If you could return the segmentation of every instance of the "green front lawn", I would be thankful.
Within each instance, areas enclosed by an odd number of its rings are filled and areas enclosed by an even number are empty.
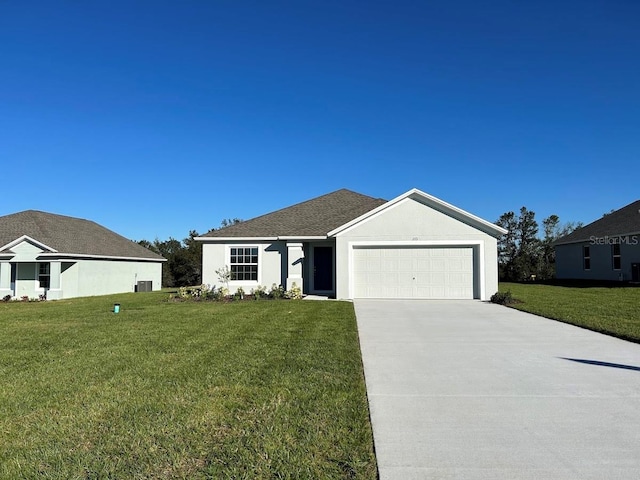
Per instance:
[[[523,302],[512,304],[514,308],[629,340],[640,343],[640,288],[634,287],[618,287],[614,288],[596,287],[568,287],[534,284],[500,283],[499,291],[503,292],[510,290],[514,298]]]
[[[0,478],[214,478],[350,478],[373,479],[377,475],[353,306],[344,302],[274,301],[231,303],[166,303],[167,293],[140,293],[39,303],[0,303]],[[120,314],[111,313],[114,301],[122,304]]]

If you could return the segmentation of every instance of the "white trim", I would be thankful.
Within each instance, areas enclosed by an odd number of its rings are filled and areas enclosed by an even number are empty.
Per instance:
[[[327,236],[336,236],[345,233],[357,224],[375,217],[383,211],[406,199],[412,197],[415,201],[416,197],[426,200],[427,205],[434,204],[469,220],[473,223],[479,224],[489,230],[494,232],[498,235],[507,234],[507,230],[472,214],[417,189],[413,188],[407,192],[339,227],[329,232]]]
[[[285,241],[296,240],[300,241],[307,240],[325,240],[329,237],[325,235],[317,236],[306,236],[284,235],[286,236],[266,237],[194,237],[194,240],[205,242],[217,242],[236,241],[245,242],[268,241]]]
[[[17,245],[26,241],[39,248],[47,250],[51,252],[57,252],[57,250],[51,247],[47,246],[47,245],[32,238],[27,235],[24,235],[20,237],[5,245],[0,247],[0,251],[4,250],[9,249]]]
[[[470,247],[477,248],[478,256],[478,274],[479,299],[484,301],[488,300],[485,290],[486,281],[485,276],[485,261],[484,257],[485,251],[485,242],[482,240],[444,240],[422,241],[354,241],[348,242],[348,298],[354,299],[354,249],[361,247],[422,247],[437,246]],[[474,271],[474,277],[477,272]]]
[[[231,271],[231,263],[230,259],[231,253],[231,248],[257,248],[258,254],[258,263],[257,280],[229,280],[229,286],[239,287],[246,286],[252,287],[253,286],[262,285],[262,278],[263,246],[258,244],[227,244],[225,247],[225,264]]]
[[[41,253],[36,256],[37,259],[42,257],[47,258],[83,259],[98,259],[119,260],[134,261],[157,262],[166,262],[168,259],[155,259],[140,257],[126,257],[118,256],[96,255],[84,254],[62,253]]]
[[[328,237],[325,235],[321,236],[278,236],[277,239],[280,240],[326,240]]]
[[[278,237],[194,237],[194,240],[204,242],[220,242],[235,241],[246,242],[269,241],[274,241],[278,240]]]
[[[303,243],[301,242],[287,242],[286,245],[288,247],[292,247],[301,248],[303,247]]]

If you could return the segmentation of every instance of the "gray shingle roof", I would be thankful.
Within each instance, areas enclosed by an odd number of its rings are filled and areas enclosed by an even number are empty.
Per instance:
[[[374,198],[345,189],[337,191],[230,226],[209,232],[201,237],[267,237],[290,236],[323,236],[332,230],[384,204],[386,200]]]
[[[25,235],[64,254],[143,258],[154,260],[164,260],[162,257],[134,242],[94,222],[88,220],[33,210],[24,211],[0,217],[0,247],[8,244]]]
[[[622,235],[634,234],[640,232],[640,200],[638,200],[597,220],[581,228],[576,230],[570,234],[560,238],[553,243],[560,244],[588,241],[592,237],[603,237],[607,236],[612,237]]]

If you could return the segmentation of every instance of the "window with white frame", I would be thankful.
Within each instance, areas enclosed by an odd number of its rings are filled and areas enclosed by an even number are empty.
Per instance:
[[[39,263],[38,270],[38,279],[40,287],[46,289],[50,288],[50,263]]]
[[[239,281],[258,281],[258,247],[230,247],[230,259],[231,279]]]
[[[590,270],[590,246],[583,246],[583,266],[584,270]]]
[[[616,243],[611,246],[612,248],[612,265],[614,270],[620,270],[621,268],[621,253],[620,244]]]

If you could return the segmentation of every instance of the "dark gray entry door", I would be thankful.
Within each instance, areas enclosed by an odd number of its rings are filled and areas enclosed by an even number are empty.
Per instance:
[[[329,291],[333,290],[333,260],[332,247],[328,246],[319,246],[314,248],[313,272],[314,276],[314,290],[321,291]]]

